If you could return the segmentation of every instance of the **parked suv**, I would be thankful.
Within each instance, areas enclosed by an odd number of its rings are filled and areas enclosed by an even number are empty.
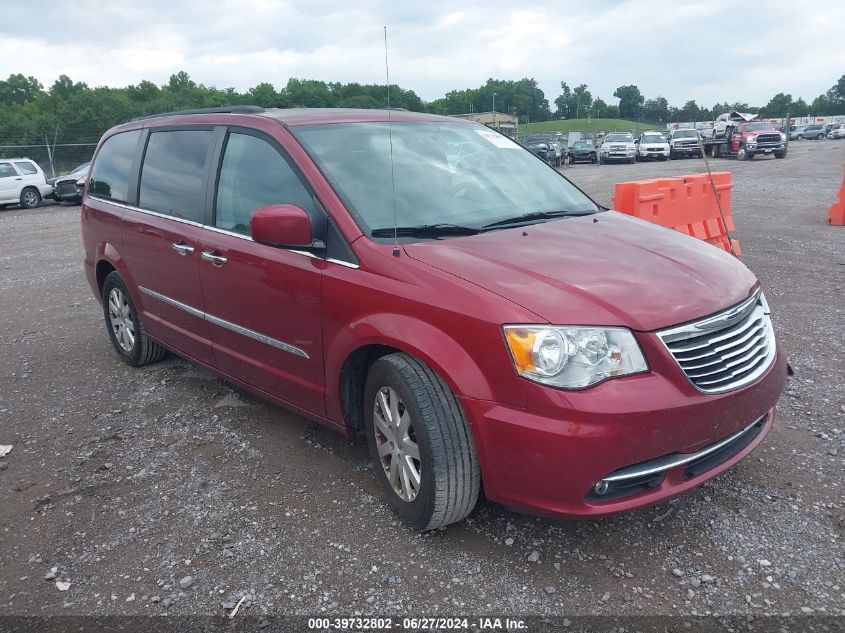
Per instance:
[[[683,157],[702,157],[701,145],[698,131],[694,129],[680,129],[672,131],[669,141],[670,148],[669,157],[672,159]]]
[[[636,161],[636,146],[632,134],[628,133],[610,133],[604,138],[600,148],[600,162],[605,163],[615,161],[623,161],[633,163]]]
[[[786,359],[775,342],[768,306],[756,278],[738,259],[697,239],[598,206],[569,181],[508,138],[478,123],[405,111],[310,109],[265,110],[243,106],[147,118],[110,129],[99,143],[83,195],[81,218],[87,279],[103,307],[105,329],[119,357],[134,367],[157,361],[170,350],[267,399],[347,435],[365,434],[378,481],[391,508],[417,529],[431,529],[461,520],[473,509],[483,483],[486,498],[512,507],[553,516],[603,516],[654,503],[699,485],[744,458],[768,433],[786,377]]]
[[[637,150],[637,160],[644,160],[653,159],[656,160],[668,160],[670,151],[669,144],[660,132],[645,132],[636,140]]]
[[[34,208],[39,206],[43,198],[52,194],[52,187],[48,184],[44,173],[37,163],[27,158],[13,158],[9,159],[0,159],[0,209],[5,208],[10,205],[19,205],[25,208]]]
[[[781,159],[785,157],[787,152],[786,135],[767,122],[756,122],[740,123],[733,129],[730,139],[730,147],[732,152],[736,154],[738,160],[752,159],[759,154],[773,154],[776,158]]]
[[[825,131],[823,125],[809,125],[804,128],[802,132],[803,138],[808,139],[812,139],[817,140],[825,138]]]

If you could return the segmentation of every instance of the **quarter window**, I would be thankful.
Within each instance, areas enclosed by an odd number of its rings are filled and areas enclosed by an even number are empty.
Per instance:
[[[20,161],[22,162],[15,162],[15,164],[23,175],[30,175],[37,174],[38,170],[36,166],[29,162]]]
[[[18,175],[14,168],[13,168],[11,164],[7,163],[0,163],[0,178],[13,177]]]
[[[130,172],[136,152],[137,144],[141,133],[140,129],[117,134],[108,138],[100,149],[90,175],[89,192],[95,196],[119,202],[124,202],[128,200]]]
[[[251,135],[236,133],[229,133],[221,167],[215,207],[215,227],[249,235],[249,223],[252,212],[257,208],[273,204],[291,204],[301,207],[313,217],[313,204],[311,196],[285,158],[267,141]]]
[[[176,130],[176,131],[151,132],[145,154],[140,183],[139,200],[140,207],[164,214],[202,223],[205,200],[204,180],[213,134],[212,130]]]

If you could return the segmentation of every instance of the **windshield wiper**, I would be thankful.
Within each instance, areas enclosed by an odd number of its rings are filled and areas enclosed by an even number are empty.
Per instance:
[[[417,237],[421,238],[432,237],[471,235],[477,234],[481,231],[477,228],[444,223],[413,226],[385,227],[375,229],[371,232],[371,236],[376,237],[393,237],[395,233],[399,237]]]
[[[592,210],[574,211],[561,211],[549,211],[533,212],[507,218],[482,226],[480,230],[486,230],[526,224],[538,220],[554,219],[564,217],[574,217],[592,214],[596,212]]]

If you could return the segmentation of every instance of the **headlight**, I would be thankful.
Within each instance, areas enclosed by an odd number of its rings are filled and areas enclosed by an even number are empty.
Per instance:
[[[752,134],[750,135],[748,135],[746,139],[747,142],[756,142],[757,136]]]
[[[612,327],[604,328],[532,325],[506,325],[503,330],[517,373],[521,376],[540,383],[567,389],[584,388],[607,379],[647,371],[648,366],[632,332],[625,328]]]
[[[787,135],[785,133],[781,133],[780,135],[781,137],[781,141],[785,141],[787,139]]]

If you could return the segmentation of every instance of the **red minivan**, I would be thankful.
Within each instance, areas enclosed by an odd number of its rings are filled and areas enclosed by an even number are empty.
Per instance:
[[[403,519],[418,529],[433,529],[462,519],[472,511],[482,487],[488,499],[524,511],[552,516],[603,516],[654,503],[701,484],[746,456],[768,434],[787,373],[786,359],[775,342],[768,306],[756,278],[740,261],[702,241],[602,208],[561,175],[508,138],[484,126],[459,119],[400,111],[324,109],[267,110],[247,106],[166,114],[111,128],[100,141],[84,192],[81,215],[87,277],[103,308],[107,331],[118,354],[134,367],[159,360],[168,349],[271,401],[351,436],[364,432],[385,498]]]

